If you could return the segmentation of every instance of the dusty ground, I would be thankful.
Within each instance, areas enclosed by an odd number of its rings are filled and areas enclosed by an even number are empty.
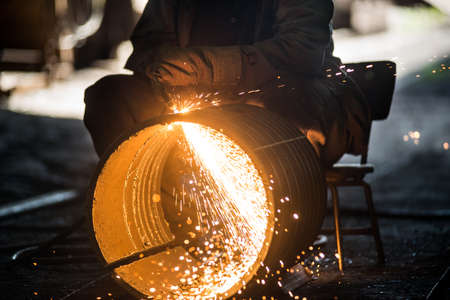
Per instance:
[[[389,119],[374,125],[369,158],[376,166],[376,172],[367,178],[373,188],[376,207],[380,216],[380,227],[387,259],[386,265],[380,268],[375,265],[376,254],[370,237],[346,237],[344,241],[345,273],[341,276],[336,270],[334,255],[335,248],[333,238],[321,250],[327,255],[322,264],[320,277],[295,290],[295,295],[312,299],[422,299],[450,264],[450,150],[444,150],[444,143],[450,143],[450,58],[439,55],[424,63],[420,69],[400,78]],[[97,160],[89,138],[80,120],[42,117],[0,110],[0,205],[55,190],[74,188],[83,191],[86,187]],[[97,277],[88,272],[100,266],[90,249],[86,230],[81,229],[65,243],[60,253],[76,247],[91,263],[51,266],[45,264],[5,266],[16,245],[33,243],[48,238],[68,226],[85,212],[83,197],[71,203],[0,221],[0,299],[60,299]],[[68,299],[129,299],[127,292],[107,277],[90,285]],[[363,224],[368,221],[363,213],[364,203],[357,190],[345,190],[342,194],[343,220],[344,226]],[[289,299],[288,295],[278,295],[277,299]],[[328,217],[325,224],[331,224]]]

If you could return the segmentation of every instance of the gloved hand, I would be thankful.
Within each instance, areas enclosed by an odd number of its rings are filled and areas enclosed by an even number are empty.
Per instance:
[[[153,80],[165,86],[180,86],[201,85],[214,87],[237,86],[240,82],[242,70],[242,61],[240,49],[235,45],[230,47],[205,47],[195,48],[163,47],[159,48],[152,61],[146,68],[146,75]]]
[[[195,85],[198,81],[198,76],[188,50],[176,47],[161,47],[155,51],[155,55],[151,63],[146,68],[146,75],[158,85],[178,86]]]

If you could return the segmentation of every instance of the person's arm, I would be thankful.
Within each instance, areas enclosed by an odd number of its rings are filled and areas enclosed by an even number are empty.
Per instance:
[[[270,39],[258,42],[252,45],[245,45],[225,47],[167,48],[162,51],[155,63],[148,66],[146,75],[156,78],[160,83],[170,86],[201,85],[214,87],[227,86],[238,86],[249,89],[255,88],[275,78],[278,72],[284,72],[310,74],[318,74],[322,66],[326,50],[331,40],[331,32],[329,24],[333,13],[333,5],[332,0],[279,0],[275,14],[274,36]]]
[[[155,49],[162,46],[170,46],[175,47],[177,44],[176,30],[175,26],[176,10],[176,0],[150,0],[147,4],[134,30],[130,39],[133,45],[133,51],[131,55],[128,59],[125,68],[141,74],[145,74],[145,70],[148,65],[150,65],[155,55]]]

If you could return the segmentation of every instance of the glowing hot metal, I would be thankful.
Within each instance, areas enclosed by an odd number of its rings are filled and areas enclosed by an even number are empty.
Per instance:
[[[280,117],[260,108],[244,105],[226,105],[214,108],[215,94],[193,97],[194,106],[177,106],[177,113],[144,123],[131,135],[122,139],[102,160],[89,194],[92,211],[90,220],[97,245],[106,264],[113,264],[115,277],[130,287],[138,296],[159,299],[224,299],[234,295],[253,296],[262,291],[263,285],[269,288],[278,281],[294,262],[299,249],[312,241],[322,222],[326,196],[322,173],[313,149],[298,130]],[[196,110],[198,99],[207,99],[212,107]],[[272,239],[279,247],[272,248]],[[127,263],[115,264],[125,258]],[[192,109],[196,112],[181,113]]]
[[[203,256],[200,268],[205,276],[199,277],[196,272],[187,272],[188,276],[184,276],[179,280],[183,283],[195,282],[195,284],[185,284],[183,288],[183,296],[201,295],[205,297],[213,297],[218,294],[224,294],[248,281],[255,271],[259,264],[255,267],[258,257],[262,262],[261,252],[263,248],[269,224],[268,218],[271,214],[267,201],[266,193],[262,180],[250,158],[236,143],[218,131],[202,125],[185,122],[177,122],[170,125],[181,126],[189,149],[196,165],[201,169],[195,183],[200,186],[198,190],[203,192],[189,194],[194,198],[196,208],[198,209],[199,223],[203,224],[201,230],[216,228],[216,235],[214,240],[206,241],[203,252],[208,254],[208,248],[214,251],[215,255]]]

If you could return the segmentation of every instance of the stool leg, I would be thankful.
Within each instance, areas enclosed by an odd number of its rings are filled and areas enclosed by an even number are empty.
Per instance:
[[[333,184],[329,184],[329,187],[331,191],[331,193],[333,204],[334,219],[335,225],[335,231],[336,241],[338,256],[338,267],[340,272],[343,272],[343,265],[342,244],[341,227],[340,223],[339,204],[339,197],[337,189],[335,185]]]
[[[370,185],[364,181],[362,183],[363,189],[364,187],[365,196],[368,208],[369,215],[371,220],[371,224],[372,234],[374,238],[377,252],[378,260],[378,264],[384,264],[385,260],[384,252],[380,235],[378,222],[373,202],[372,195],[372,191]]]

